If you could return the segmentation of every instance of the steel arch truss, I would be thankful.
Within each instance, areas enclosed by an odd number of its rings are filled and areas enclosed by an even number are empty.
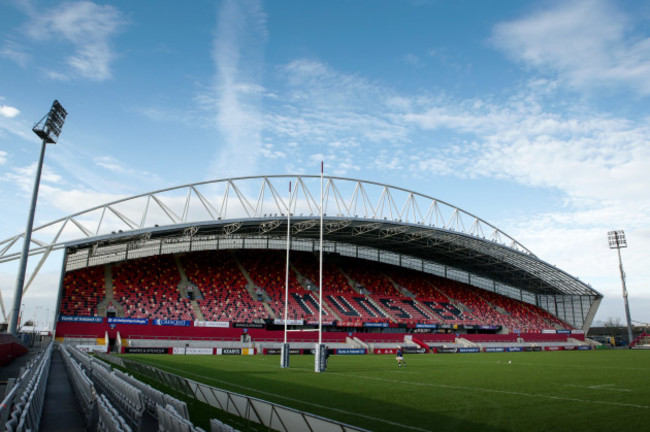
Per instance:
[[[61,218],[34,229],[29,250],[30,256],[40,255],[40,259],[25,286],[26,291],[52,251],[69,247],[87,247],[91,256],[97,249],[119,244],[141,249],[166,236],[190,238],[204,234],[223,236],[286,236],[286,213],[291,212],[293,236],[317,239],[321,204],[321,176],[307,176],[275,175],[234,178],[202,182],[164,189],[118,200]],[[501,230],[477,216],[436,198],[390,185],[342,177],[324,177],[322,187],[324,233],[327,240],[383,249],[457,268],[534,293],[602,297],[595,291],[575,278],[540,260],[519,242]],[[0,242],[0,264],[19,259],[24,232]]]

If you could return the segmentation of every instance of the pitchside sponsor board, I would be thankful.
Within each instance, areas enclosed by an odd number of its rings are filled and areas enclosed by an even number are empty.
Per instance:
[[[215,321],[201,321],[195,320],[194,323],[194,327],[202,327],[221,328],[229,328],[229,322]]]
[[[375,354],[396,354],[397,349],[395,348],[388,348],[386,349],[376,349],[372,352]]]
[[[405,354],[423,354],[427,352],[428,351],[424,348],[405,347],[404,346],[403,351]]]
[[[380,327],[382,328],[389,327],[389,324],[386,322],[379,322],[381,323],[373,322],[365,322],[363,323],[364,327]]]
[[[505,348],[501,347],[486,347],[485,349],[484,347],[484,352],[504,352],[505,350]]]
[[[236,328],[265,328],[265,325],[260,323],[233,323],[233,327]]]
[[[62,315],[59,317],[59,321],[64,322],[73,322],[94,323],[102,323],[103,321],[103,317],[78,316],[70,316]]]
[[[417,329],[435,329],[439,326],[436,324],[431,324],[421,323],[417,323],[416,326]]]
[[[337,355],[361,355],[366,354],[366,349],[359,348],[357,349],[336,349],[335,351]]]
[[[124,347],[124,353],[129,354],[169,354],[169,348],[142,347]]]
[[[191,326],[192,321],[186,320],[180,320],[160,319],[156,319],[152,320],[152,325],[169,326]]]
[[[436,351],[438,353],[456,353],[458,352],[458,348],[453,348],[443,347],[439,347],[441,348],[437,348]]]
[[[333,326],[335,323],[335,321],[333,320],[324,320],[321,322],[323,326]],[[319,325],[319,321],[317,320],[310,320],[306,322],[306,324],[311,325]]]
[[[255,353],[255,349],[253,348],[216,348],[215,353],[215,354],[220,355],[254,355]]]
[[[281,349],[273,348],[268,348],[263,350],[264,354],[271,355],[280,355],[281,353]],[[290,355],[299,355],[303,353],[303,350],[299,349],[290,349],[290,352],[289,350]]]
[[[477,347],[474,347],[470,348],[459,348],[458,351],[460,353],[476,353],[480,352],[480,349]]]
[[[202,348],[190,347],[184,348],[186,347],[174,347],[172,354],[189,355],[211,355],[215,352],[213,348]]]
[[[363,325],[363,323],[356,321],[338,321],[337,324],[338,327],[362,327]]]
[[[287,325],[297,325],[299,326],[304,325],[304,320],[298,319],[299,320],[293,319],[290,319],[286,320]],[[277,325],[283,325],[285,324],[285,320],[283,319],[274,319],[274,324]]]
[[[132,318],[112,317],[108,317],[107,320],[109,324],[132,324],[147,325],[149,320],[145,318]]]

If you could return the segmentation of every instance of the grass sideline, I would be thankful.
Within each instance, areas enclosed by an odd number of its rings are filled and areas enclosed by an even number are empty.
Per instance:
[[[648,430],[650,415],[650,350],[611,350],[603,351],[406,355],[407,367],[398,368],[392,355],[331,356],[328,369],[325,373],[314,373],[314,356],[291,356],[289,369],[281,369],[279,356],[234,356],[128,355],[124,356],[206,384],[270,401],[375,431],[587,431]]]

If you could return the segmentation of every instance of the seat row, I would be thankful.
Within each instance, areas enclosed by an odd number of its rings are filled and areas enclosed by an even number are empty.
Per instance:
[[[97,358],[93,358],[72,346],[60,346],[70,368],[68,372],[76,395],[79,394],[78,400],[84,413],[92,413],[86,429],[107,432],[128,432],[142,430],[143,419],[147,414],[156,419],[159,432],[206,432],[192,424],[186,403],[162,392],[117,369],[113,369],[109,364]],[[234,429],[213,418],[210,422],[212,432],[238,432]]]
[[[97,364],[100,362],[93,362],[91,376],[94,383],[117,407],[127,418],[128,422],[136,430],[140,429],[145,408],[142,392],[130,384],[117,377],[114,373],[110,372],[104,367]]]
[[[53,346],[51,342],[44,352],[30,364],[0,405],[0,420],[5,423],[5,430],[9,432],[20,431],[38,430],[43,407],[50,367]]]
[[[60,345],[60,349],[63,359],[63,363],[69,378],[74,396],[81,409],[85,421],[86,429],[91,430],[97,419],[98,412],[97,409],[97,397],[93,383],[77,360],[79,358],[73,356],[72,352],[78,350],[71,350],[64,345]]]
[[[184,419],[189,420],[189,413],[186,403],[162,392],[140,381],[128,374],[117,369],[113,371],[118,377],[141,391],[143,396],[146,409],[152,415],[157,417],[157,407],[165,407],[170,406],[174,408],[174,411]]]
[[[97,399],[98,415],[97,432],[131,432],[132,430],[124,419],[112,405],[106,396],[101,393]]]

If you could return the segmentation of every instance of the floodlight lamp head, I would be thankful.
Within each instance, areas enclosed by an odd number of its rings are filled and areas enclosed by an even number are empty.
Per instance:
[[[621,230],[608,231],[608,240],[610,249],[615,249],[626,248],[627,244],[624,231]]]
[[[52,143],[56,144],[67,115],[67,111],[62,107],[58,100],[55,100],[48,114],[37,123],[33,128],[34,133],[47,143]]]

